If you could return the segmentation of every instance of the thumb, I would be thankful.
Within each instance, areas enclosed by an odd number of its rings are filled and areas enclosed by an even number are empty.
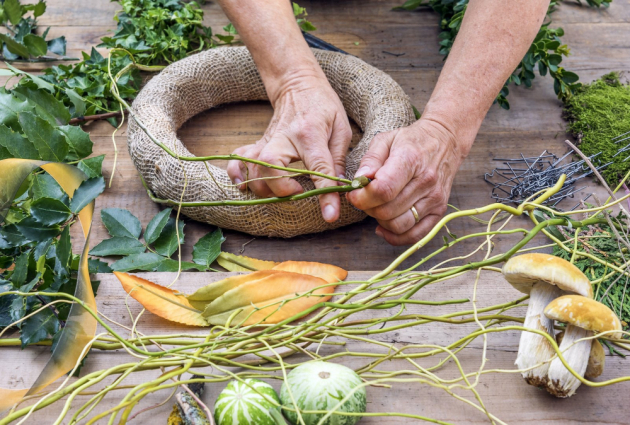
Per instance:
[[[394,134],[390,132],[385,133],[380,133],[375,136],[371,142],[368,150],[363,157],[358,170],[355,175],[355,177],[365,176],[372,179],[374,178],[377,171],[382,167],[389,156],[391,143],[394,138]]]

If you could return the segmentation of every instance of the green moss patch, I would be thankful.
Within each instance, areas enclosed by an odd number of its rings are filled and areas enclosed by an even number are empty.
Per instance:
[[[630,151],[622,153],[614,157],[618,150],[630,144],[630,139],[617,144],[613,143],[612,139],[630,130],[630,85],[621,83],[619,73],[614,72],[603,76],[598,80],[579,89],[577,93],[565,101],[565,117],[569,122],[568,131],[576,137],[580,149],[588,156],[603,152],[597,158],[596,163],[600,165],[612,161],[613,163],[606,167],[602,173],[608,184],[614,188],[620,180],[630,169]]]

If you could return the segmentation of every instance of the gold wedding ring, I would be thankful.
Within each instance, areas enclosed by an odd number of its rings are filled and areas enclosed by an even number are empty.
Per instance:
[[[414,205],[410,209],[414,217],[416,225],[418,222],[419,224],[420,219],[419,215]]]

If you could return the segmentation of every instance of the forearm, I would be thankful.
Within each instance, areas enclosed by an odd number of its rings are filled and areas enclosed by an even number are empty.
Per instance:
[[[260,73],[272,105],[292,81],[300,77],[323,77],[323,73],[303,37],[294,17],[291,2],[287,0],[218,0],[221,6],[228,17],[238,31],[243,41],[250,51]]]
[[[471,0],[465,13],[461,28],[430,99],[425,108],[422,117],[439,123],[449,131],[457,142],[462,154],[466,155],[488,110],[507,79],[525,55],[542,24],[549,4],[549,0]]]

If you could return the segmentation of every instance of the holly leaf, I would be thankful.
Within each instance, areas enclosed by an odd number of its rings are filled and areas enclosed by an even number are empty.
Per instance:
[[[103,177],[93,177],[83,181],[79,187],[75,191],[70,203],[70,210],[74,213],[78,213],[104,191],[105,187],[105,183]]]
[[[15,288],[18,288],[25,284],[28,272],[28,268],[29,260],[31,256],[31,251],[27,251],[19,255],[16,259],[12,275],[11,274],[10,280]]]
[[[88,259],[88,263],[89,273],[93,274],[98,273],[111,273],[112,271],[108,264],[107,263],[97,259],[90,259],[92,258]]]
[[[11,307],[13,302],[16,297],[15,295],[5,295],[0,297],[0,329],[10,325],[13,321],[11,315]],[[5,280],[0,280],[0,293],[11,291],[16,290],[11,283]]]
[[[11,93],[6,92],[4,89],[0,89],[0,123],[9,127],[15,131],[22,131],[18,121],[18,115],[19,113],[33,110],[33,106],[28,103],[28,101],[14,97]]]
[[[6,34],[0,33],[0,39],[5,45],[8,51],[20,57],[27,59],[31,56],[28,48],[24,45],[18,42]]]
[[[92,154],[93,143],[90,139],[89,134],[84,131],[78,126],[69,125],[59,126],[58,130],[65,136],[69,146],[69,151],[68,160],[76,160],[84,158]]]
[[[167,208],[154,216],[148,224],[145,231],[144,236],[145,241],[150,244],[156,241],[162,232],[168,221],[172,210],[171,208]]]
[[[111,264],[111,269],[115,271],[122,271],[124,272],[134,270],[151,271],[155,271],[166,258],[156,253],[142,253],[127,256]]]
[[[0,228],[0,249],[4,249],[16,247],[21,246],[29,242],[27,238],[22,235],[14,224],[10,225],[5,225]]]
[[[32,217],[28,217],[15,225],[16,227],[23,236],[29,240],[37,242],[56,237],[60,232],[59,226],[50,226],[41,223]]]
[[[40,155],[34,144],[20,134],[12,130],[3,124],[0,124],[0,145],[11,155],[9,156],[14,158],[35,159],[40,159]]]
[[[169,257],[178,249],[178,242],[177,233],[179,233],[179,244],[184,244],[184,235],[183,231],[185,223],[181,220],[178,220],[177,226],[177,230],[176,230],[174,217],[170,217],[168,221],[157,240],[153,244],[155,251],[159,254]]]
[[[102,175],[102,165],[105,155],[100,155],[95,157],[83,159],[78,162],[77,167],[82,171],[89,177],[98,177]]]
[[[48,45],[46,41],[41,37],[34,34],[28,34],[23,38],[23,42],[31,56],[36,57],[44,56],[48,50]]]
[[[19,0],[5,0],[2,6],[5,13],[12,25],[18,25],[18,24],[22,18],[22,13],[20,5]]]
[[[46,10],[46,3],[42,0],[41,0],[36,4],[34,5],[33,10],[33,14],[35,18],[36,18],[44,14]]]
[[[54,127],[60,126],[68,124],[71,117],[67,107],[50,93],[55,91],[54,87],[49,82],[44,82],[48,87],[41,87],[37,89],[25,86],[18,86],[11,91],[16,98],[27,101],[29,105],[35,109],[35,114],[44,119]],[[31,74],[26,74],[37,83]]]
[[[111,236],[119,236],[139,239],[142,229],[141,224],[137,217],[136,217],[127,210],[116,208],[109,208],[101,210],[101,218],[103,223]]]
[[[177,260],[166,258],[159,265],[156,271],[161,272],[177,272],[179,269],[179,263]],[[181,261],[181,269],[182,271],[194,269],[200,271],[204,271],[208,268],[205,266],[189,262]]]
[[[47,121],[29,112],[24,112],[19,114],[19,121],[26,136],[32,142],[39,153],[41,159],[48,161],[62,162],[65,158],[69,150],[69,146],[64,136],[58,131]]]
[[[59,238],[56,246],[55,257],[55,272],[58,274],[67,274],[67,270],[70,265],[70,260],[72,257],[72,249],[70,235],[69,230],[71,226],[66,226],[63,230]]]
[[[210,266],[214,262],[221,252],[221,244],[226,240],[222,233],[221,229],[219,227],[214,231],[207,234],[198,240],[198,241],[193,247],[193,262],[205,266]]]
[[[46,198],[40,198],[31,204],[31,215],[39,222],[46,225],[53,225],[60,224],[68,220],[72,214],[68,206],[58,199],[44,197]]]
[[[25,320],[22,324],[20,336],[23,349],[28,345],[36,343],[54,335],[59,329],[59,321],[55,315],[51,308],[46,308]]]
[[[59,199],[67,205],[69,205],[69,200],[67,195],[52,176],[48,174],[34,174],[31,187],[31,192],[34,200],[42,198],[52,198]]]
[[[80,117],[84,116],[86,109],[86,103],[84,99],[77,92],[69,88],[64,91],[70,100],[74,107],[74,117]]]
[[[146,248],[138,239],[118,236],[101,241],[100,243],[90,250],[89,254],[99,256],[123,255],[139,254],[144,252]]]

